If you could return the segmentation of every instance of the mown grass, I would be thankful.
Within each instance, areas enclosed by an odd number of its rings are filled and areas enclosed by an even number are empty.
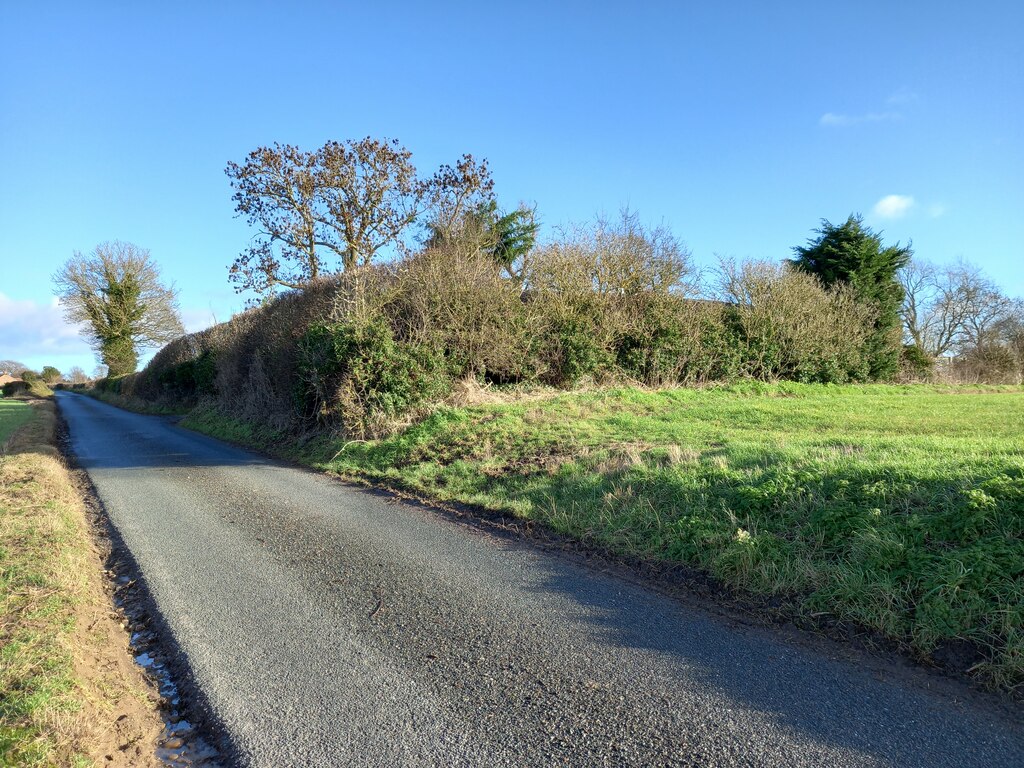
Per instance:
[[[597,391],[460,409],[445,408],[388,439],[367,442],[319,441],[292,455],[347,477],[412,490],[438,499],[464,502],[542,522],[555,530],[624,555],[687,564],[710,573],[729,586],[773,598],[796,614],[870,629],[925,657],[961,646],[959,656],[976,654],[970,673],[1004,690],[1024,685],[1024,387],[848,386],[746,384],[712,389]],[[257,428],[228,424],[211,412],[193,416],[192,425],[251,445],[269,441]]]
[[[8,398],[2,398],[0,402],[0,447],[7,441],[12,433],[32,418],[32,409],[25,401]]]

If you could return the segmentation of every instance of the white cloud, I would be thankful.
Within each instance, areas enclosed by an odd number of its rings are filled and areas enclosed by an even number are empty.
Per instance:
[[[895,106],[903,106],[913,104],[919,101],[920,97],[916,92],[904,87],[891,94],[885,102]]]
[[[47,364],[59,366],[68,361],[89,368],[93,355],[88,343],[80,336],[80,326],[66,323],[56,297],[46,304],[30,300],[15,300],[0,292],[0,358],[18,360],[38,369]]]
[[[849,116],[836,114],[829,112],[821,116],[819,123],[824,126],[840,126],[849,124]]]
[[[943,203],[934,203],[929,205],[927,211],[928,215],[932,218],[939,218],[945,215],[949,208]]]
[[[872,123],[898,121],[903,117],[897,112],[871,112],[859,115],[851,115],[828,112],[822,115],[818,123],[823,126],[836,127],[841,127],[865,123]]]
[[[227,318],[217,318],[216,314],[212,309],[186,308],[181,311],[182,322],[187,333],[192,333],[203,330]]]
[[[873,210],[876,215],[882,218],[892,219],[901,218],[906,215],[915,204],[914,197],[907,195],[892,194],[884,197],[875,204]]]

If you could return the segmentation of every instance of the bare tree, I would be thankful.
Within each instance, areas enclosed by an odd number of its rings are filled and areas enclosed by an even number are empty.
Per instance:
[[[464,155],[454,167],[443,165],[428,182],[431,207],[431,219],[427,226],[430,239],[438,241],[452,241],[468,226],[472,229],[481,227],[481,222],[473,214],[486,209],[496,210],[496,203],[493,198],[493,184],[486,159],[478,163],[471,155]]]
[[[921,261],[913,261],[900,271],[899,278],[905,292],[905,299],[901,313],[906,338],[933,358],[986,344],[997,336],[1000,324],[1012,314],[1014,303],[978,267],[962,261],[946,266],[937,266]]]
[[[66,375],[67,380],[74,385],[87,383],[89,379],[84,370],[79,366],[72,366]]]
[[[2,359],[0,362],[0,374],[5,373],[15,377],[20,376],[21,372],[27,369],[27,366],[19,361],[8,359]]]
[[[1014,307],[1014,301],[1003,293],[997,285],[985,276],[979,269],[965,265],[962,269],[959,290],[964,309],[961,345],[969,347],[979,347],[994,343],[999,343],[999,328],[1011,317]]]
[[[1010,351],[1017,362],[1018,369],[1024,377],[1024,299],[1015,299],[1008,315],[999,325],[999,332],[1003,343]]]
[[[85,323],[84,333],[109,370],[109,375],[121,375],[136,370],[139,349],[161,345],[181,335],[184,331],[178,308],[175,288],[162,285],[158,268],[149,251],[129,243],[116,241],[100,244],[89,256],[78,252],[52,277],[66,318],[71,323]]]
[[[231,267],[231,278],[239,292],[250,290],[266,295],[277,286],[300,288],[323,274],[336,273],[369,263],[385,246],[398,245],[409,227],[432,207],[437,221],[444,227],[459,219],[467,207],[490,197],[492,185],[487,164],[465,154],[455,167],[443,166],[430,178],[420,178],[411,160],[411,153],[395,140],[366,138],[358,141],[329,142],[313,153],[288,144],[259,148],[250,153],[243,164],[230,162],[225,169],[234,190],[235,209],[258,229],[254,244],[239,256]]]
[[[904,290],[904,302],[901,313],[906,339],[932,358],[950,353],[962,340],[966,308],[963,294],[965,272],[961,265],[940,268],[921,260],[913,260],[898,272],[898,278]]]

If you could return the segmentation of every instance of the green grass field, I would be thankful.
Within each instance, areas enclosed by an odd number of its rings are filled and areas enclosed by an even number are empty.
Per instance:
[[[305,449],[303,460],[348,477],[513,513],[620,554],[692,565],[739,589],[767,595],[797,615],[836,620],[875,631],[924,657],[959,646],[961,656],[978,654],[972,673],[1001,688],[1024,684],[1024,387],[959,389],[922,386],[741,385],[710,389],[593,391],[437,412],[391,438],[367,443],[324,442]],[[224,424],[207,415],[205,429],[225,435]],[[251,442],[254,436],[236,430],[227,436]]]
[[[2,398],[0,402],[0,445],[6,442],[13,432],[32,418],[33,412],[31,407],[24,401]]]

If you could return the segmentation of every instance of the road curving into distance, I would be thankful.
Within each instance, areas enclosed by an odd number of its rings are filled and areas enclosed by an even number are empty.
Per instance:
[[[69,428],[71,450],[90,476],[110,518],[134,558],[190,677],[201,691],[233,764],[268,766],[929,766],[1024,766],[1024,726],[1017,715],[952,686],[872,660],[859,663],[794,640],[780,632],[744,627],[526,542],[488,534],[437,513],[273,461],[174,426],[169,419],[128,413],[81,395],[59,392],[58,402]]]

